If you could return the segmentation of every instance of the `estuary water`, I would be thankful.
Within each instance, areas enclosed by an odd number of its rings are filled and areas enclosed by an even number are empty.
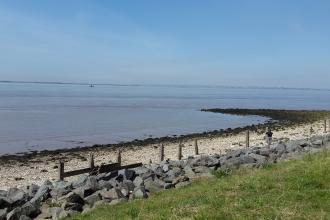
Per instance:
[[[240,88],[188,86],[96,85],[92,88],[87,85],[55,84],[4,83],[0,83],[0,154],[14,153],[38,150],[48,150],[100,144],[106,144],[145,138],[177,135],[244,126],[245,125],[261,123],[267,119],[256,116],[238,116],[201,112],[201,108],[261,108],[294,109],[330,109],[330,91],[323,90],[276,89],[254,88]]]

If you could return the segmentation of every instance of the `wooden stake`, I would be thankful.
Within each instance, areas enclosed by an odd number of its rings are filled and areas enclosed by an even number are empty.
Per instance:
[[[195,155],[198,155],[199,154],[198,143],[197,139],[195,139],[194,143],[195,151]]]
[[[62,161],[59,162],[58,171],[58,179],[62,181],[64,180],[64,175],[63,177],[64,171],[64,162]]]
[[[178,152],[178,160],[181,160],[182,158],[182,144],[183,146],[182,142],[179,143]]]
[[[94,161],[94,156],[95,155],[91,154],[89,156],[89,167],[92,171],[93,170],[95,166]]]
[[[164,146],[165,145],[161,144],[159,152],[159,159],[161,163],[164,159]]]
[[[119,149],[118,151],[117,162],[119,165],[120,167],[121,165],[122,158],[121,154],[121,150]]]
[[[328,132],[327,131],[327,120],[324,120],[324,133]]]
[[[246,132],[246,148],[249,148],[250,146],[250,134],[248,129]]]

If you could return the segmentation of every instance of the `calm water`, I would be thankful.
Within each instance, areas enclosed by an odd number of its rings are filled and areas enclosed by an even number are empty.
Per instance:
[[[247,117],[200,112],[199,109],[216,107],[223,108],[231,107],[250,108],[320,109],[330,109],[330,91],[299,90],[263,89],[242,89],[220,88],[190,87],[142,86],[97,86],[93,88],[83,85],[57,85],[35,84],[12,84],[0,83],[0,154],[21,152],[30,150],[53,149],[99,144],[114,143],[141,138],[183,134],[260,123],[266,119],[257,116]]]

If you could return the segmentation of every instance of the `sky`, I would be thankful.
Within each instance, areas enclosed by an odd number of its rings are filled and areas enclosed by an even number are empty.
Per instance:
[[[217,85],[245,86],[330,88],[330,1],[326,0],[198,0],[103,0],[59,0],[55,1],[45,0],[0,0],[0,80],[37,81],[81,82],[94,83]]]

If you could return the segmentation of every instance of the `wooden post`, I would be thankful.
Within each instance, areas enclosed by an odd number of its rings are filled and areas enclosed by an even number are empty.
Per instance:
[[[182,142],[179,143],[178,152],[178,160],[181,160],[182,158]]]
[[[194,143],[195,151],[195,155],[198,155],[199,154],[198,143],[197,139],[195,139]]]
[[[327,131],[327,120],[324,120],[324,133],[328,132]]]
[[[159,152],[159,159],[161,163],[164,159],[164,146],[165,145],[161,144]]]
[[[121,165],[121,161],[122,159],[121,154],[121,150],[119,149],[118,151],[117,162],[119,165],[120,167]]]
[[[94,156],[95,155],[91,154],[89,156],[89,167],[91,170],[92,171],[93,170],[95,166],[94,161]]]
[[[248,129],[246,132],[246,148],[249,148],[250,146],[250,134]]]
[[[59,162],[58,171],[58,179],[62,181],[64,180],[64,175],[63,177],[64,171],[64,162],[62,161]]]

